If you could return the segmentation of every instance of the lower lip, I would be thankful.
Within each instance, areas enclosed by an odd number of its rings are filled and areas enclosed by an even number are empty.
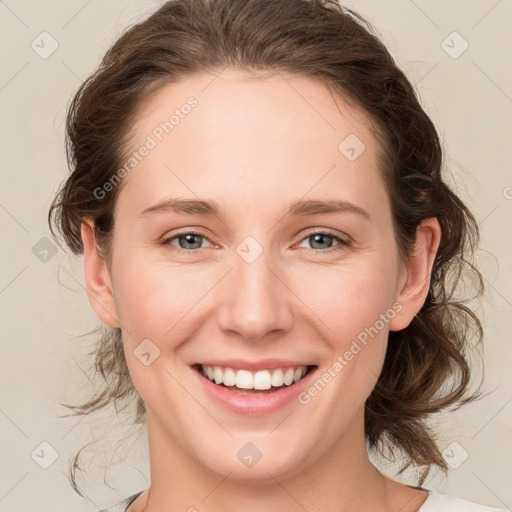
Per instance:
[[[215,384],[194,368],[191,369],[210,398],[215,402],[237,414],[258,415],[268,414],[278,410],[293,402],[302,391],[310,385],[310,382],[316,372],[317,366],[309,371],[307,375],[297,382],[289,386],[284,386],[277,390],[271,393],[259,394],[244,394],[232,391],[227,387]]]

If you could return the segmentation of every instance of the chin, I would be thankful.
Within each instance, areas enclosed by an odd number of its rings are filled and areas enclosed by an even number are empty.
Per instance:
[[[275,484],[275,480],[281,481],[292,477],[304,469],[305,461],[305,443],[298,440],[295,447],[282,442],[285,436],[265,439],[269,432],[265,432],[259,437],[253,433],[230,439],[229,443],[217,444],[217,449],[213,450],[211,438],[206,450],[196,447],[197,461],[205,468],[223,478],[229,476],[229,480],[239,483],[260,485]]]

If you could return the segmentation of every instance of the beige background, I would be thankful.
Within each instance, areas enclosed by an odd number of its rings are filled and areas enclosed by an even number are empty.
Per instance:
[[[2,185],[0,192],[0,215],[2,258],[0,274],[0,301],[2,328],[0,423],[1,434],[0,511],[52,510],[95,511],[149,485],[145,438],[130,437],[115,445],[124,435],[118,420],[105,414],[91,422],[88,418],[57,418],[66,411],[57,402],[75,399],[80,388],[87,389],[86,362],[82,357],[95,338],[82,335],[99,325],[84,291],[82,262],[58,250],[43,262],[34,253],[45,249],[43,237],[50,237],[46,217],[50,200],[67,173],[64,149],[64,121],[67,102],[83,80],[95,69],[105,51],[122,29],[155,10],[161,2],[126,0],[50,1],[0,0],[0,31],[2,59],[0,82]],[[457,189],[473,210],[483,232],[478,256],[487,284],[483,321],[485,328],[485,389],[491,393],[485,399],[434,421],[444,453],[454,467],[447,478],[435,471],[423,485],[439,492],[498,507],[512,508],[512,487],[510,483],[512,412],[510,317],[512,313],[511,254],[512,173],[510,164],[512,95],[510,60],[512,5],[508,0],[473,1],[351,0],[346,2],[373,22],[398,61],[417,86],[423,103],[440,130]],[[88,499],[82,499],[72,491],[66,476],[69,459],[80,446],[95,439],[99,440],[85,456],[90,468],[86,480],[81,480]],[[44,59],[30,45],[45,30],[59,45],[51,55]],[[112,489],[103,483],[105,463],[111,467],[107,477]],[[58,457],[46,470],[39,465],[51,462],[52,449]],[[466,40],[470,47],[455,59]],[[403,480],[412,484],[412,473],[405,474]],[[385,468],[392,475],[396,468],[390,465]],[[46,39],[45,50],[51,49],[50,39]]]

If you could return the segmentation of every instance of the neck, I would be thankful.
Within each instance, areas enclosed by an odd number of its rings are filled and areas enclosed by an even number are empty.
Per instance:
[[[148,430],[150,454],[151,482],[150,492],[146,494],[145,507],[134,507],[133,512],[172,512],[178,510],[195,511],[208,510],[214,512],[232,510],[282,512],[282,510],[315,512],[319,511],[360,512],[371,510],[382,511],[392,510],[389,497],[390,483],[402,486],[381,474],[369,460],[364,435],[364,410],[361,409],[343,434],[314,461],[305,461],[295,473],[284,475],[280,473],[278,464],[274,464],[258,478],[230,478],[229,466],[225,468],[224,474],[220,474],[207,468],[176,442],[152,416],[148,413]]]

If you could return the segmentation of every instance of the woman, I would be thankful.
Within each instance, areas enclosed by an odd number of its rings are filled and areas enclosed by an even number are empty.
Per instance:
[[[179,0],[167,2],[149,18],[124,33],[107,52],[98,71],[81,86],[68,111],[68,149],[72,172],[48,213],[74,254],[84,254],[88,298],[99,319],[110,327],[99,342],[96,362],[106,381],[103,392],[75,409],[80,415],[135,395],[138,405],[136,421],[147,421],[152,485],[107,510],[137,512],[188,510],[307,511],[429,511],[496,510],[421,487],[431,466],[448,467],[425,421],[432,413],[479,398],[479,393],[468,395],[470,370],[465,354],[472,322],[482,339],[481,323],[469,309],[451,297],[447,279],[457,278],[478,238],[478,226],[466,206],[445,184],[441,175],[442,151],[436,130],[417,100],[413,88],[369,26],[332,0]],[[379,471],[368,459],[368,451],[386,448],[402,450],[410,464],[426,467],[417,486],[404,485]]]

